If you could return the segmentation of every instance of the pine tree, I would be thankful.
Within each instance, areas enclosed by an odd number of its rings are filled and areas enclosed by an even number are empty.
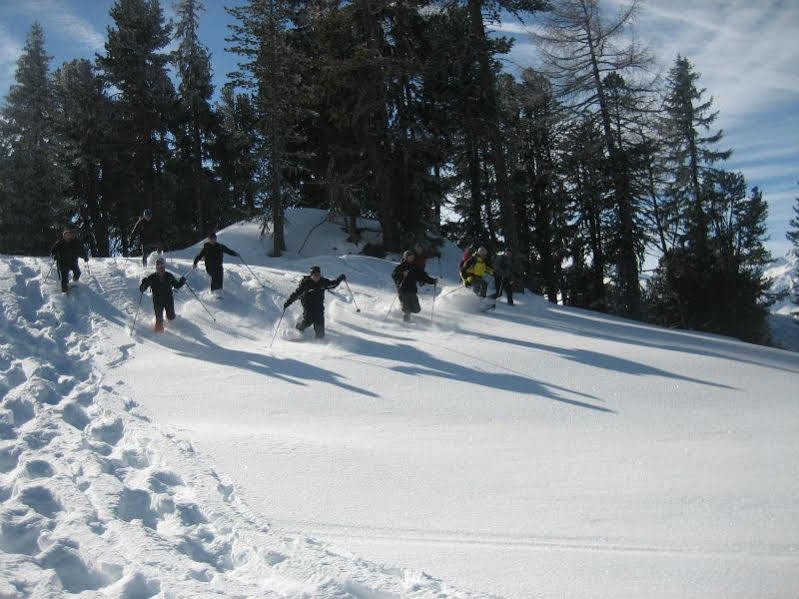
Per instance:
[[[46,255],[54,240],[57,230],[66,224],[67,215],[63,199],[65,182],[57,163],[58,140],[52,133],[52,121],[55,109],[52,82],[48,71],[51,57],[46,54],[43,29],[38,22],[31,27],[24,49],[17,62],[15,79],[0,113],[0,138],[3,142],[3,153],[0,158],[0,252],[33,255]]]
[[[702,137],[699,131],[709,131],[719,112],[712,112],[713,98],[703,99],[706,90],[695,87],[699,77],[688,59],[678,56],[668,76],[664,110],[665,114],[661,128],[665,136],[667,168],[671,176],[670,196],[673,206],[668,210],[678,220],[675,224],[677,230],[695,245],[698,260],[705,260],[709,251],[707,241],[708,229],[706,201],[701,192],[701,181],[704,174],[714,174],[714,163],[728,159],[732,150],[717,150],[712,147],[722,139],[723,131],[719,130]]]
[[[203,235],[217,218],[212,203],[214,198],[208,193],[211,185],[209,174],[204,167],[204,161],[208,154],[207,146],[213,138],[216,121],[210,102],[213,92],[211,77],[210,52],[198,39],[199,13],[205,9],[201,0],[179,0],[174,7],[177,17],[175,36],[180,42],[172,58],[179,77],[178,95],[181,107],[178,146],[180,153],[178,160],[187,166],[180,170],[188,175],[182,178],[181,191],[193,199],[191,213],[198,232]]]
[[[174,191],[167,186],[165,166],[171,155],[169,144],[171,124],[175,121],[175,91],[167,71],[170,55],[163,51],[171,39],[171,24],[166,23],[158,0],[117,0],[110,11],[115,26],[109,27],[104,55],[97,55],[97,65],[106,84],[118,90],[113,107],[115,116],[114,129],[107,145],[114,170],[108,173],[109,177],[117,182],[114,217],[121,236],[121,249],[125,256],[132,247],[127,235],[144,208],[154,209],[154,217],[165,225],[172,220]]]
[[[219,128],[215,137],[210,143],[209,147],[219,180],[219,209],[220,225],[227,225],[243,218],[252,218],[260,208],[257,204],[257,199],[262,195],[259,191],[259,163],[257,153],[256,117],[250,96],[246,94],[236,94],[232,85],[224,85],[215,111],[219,119]]]
[[[102,80],[93,73],[93,65],[87,60],[81,59],[64,63],[54,74],[54,85],[57,108],[52,125],[61,142],[59,149],[59,162],[68,177],[66,196],[71,211],[82,230],[93,255],[110,256],[112,247],[112,237],[119,238],[118,231],[112,231],[112,193],[105,193],[110,189],[104,185],[103,174],[106,165],[105,144],[110,137],[112,112],[110,99],[104,94]]]
[[[792,243],[795,257],[799,257],[799,198],[797,196],[795,205],[793,206],[794,216],[789,222],[790,228],[786,234],[786,238]],[[793,274],[795,275],[797,284],[796,286],[797,294],[793,301],[799,306],[799,266],[797,266],[797,272]]]
[[[616,251],[623,312],[634,316],[640,314],[640,289],[638,279],[639,262],[636,249],[635,226],[637,217],[627,156],[614,133],[610,102],[605,76],[614,73],[631,77],[646,71],[652,60],[650,53],[633,40],[621,45],[619,41],[632,24],[639,7],[639,0],[632,0],[613,21],[608,21],[602,17],[599,0],[562,0],[555,5],[545,31],[535,36],[544,54],[544,60],[560,94],[571,100],[571,109],[578,113],[588,110],[596,114],[600,125],[613,183],[616,208],[619,221],[619,238]]]
[[[233,75],[233,84],[252,90],[259,140],[260,159],[268,176],[269,213],[273,226],[273,256],[280,256],[285,249],[284,234],[284,197],[286,190],[286,172],[298,167],[296,158],[289,150],[289,146],[300,141],[297,124],[306,114],[308,102],[307,57],[290,43],[291,28],[295,14],[295,3],[290,0],[251,0],[246,4],[227,10],[239,21],[231,27],[233,33],[229,39],[234,44],[230,49],[241,56],[244,62],[239,63],[240,71]],[[264,227],[268,217],[264,215]]]
[[[484,22],[483,11],[488,9],[493,19],[499,20],[499,9],[503,9],[518,17],[524,13],[539,11],[548,7],[546,2],[539,0],[466,0],[468,11],[470,28],[469,35],[470,53],[477,66],[478,96],[473,99],[486,124],[485,133],[487,133],[494,173],[497,197],[506,246],[515,252],[519,251],[519,234],[515,208],[512,204],[504,148],[500,135],[500,119],[495,68],[492,66],[491,49]]]

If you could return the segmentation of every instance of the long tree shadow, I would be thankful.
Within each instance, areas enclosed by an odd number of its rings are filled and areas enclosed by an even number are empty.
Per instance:
[[[514,318],[536,326],[593,338],[643,346],[658,349],[737,361],[787,372],[799,373],[799,354],[744,342],[730,337],[724,337],[699,331],[665,329],[654,325],[572,307],[566,308],[543,302],[543,306],[529,305],[530,311],[521,310],[514,313]],[[754,359],[752,353],[768,353],[768,360]]]
[[[273,377],[291,384],[305,386],[307,380],[315,380],[336,386],[351,392],[375,398],[380,396],[369,390],[346,383],[339,373],[290,358],[283,358],[228,348],[219,345],[207,338],[201,327],[185,319],[180,319],[168,324],[172,330],[162,334],[147,335],[148,341],[166,347],[178,355],[233,368],[245,369],[266,377]]]
[[[644,364],[612,355],[584,349],[573,349],[537,343],[530,341],[482,333],[477,333],[463,329],[460,331],[477,337],[502,343],[507,343],[527,348],[560,355],[570,360],[586,365],[638,376],[660,376],[724,389],[735,390],[736,388],[723,384],[681,375]]]
[[[554,385],[543,383],[499,365],[491,365],[506,372],[493,372],[466,367],[456,362],[447,361],[411,345],[403,343],[382,343],[364,336],[356,338],[341,338],[337,343],[356,354],[366,355],[400,365],[387,366],[392,371],[410,375],[428,375],[461,382],[466,382],[494,389],[500,389],[521,394],[538,396],[579,407],[609,413],[617,413],[612,409],[561,396],[556,390],[570,393],[599,401],[595,397]],[[341,325],[364,332],[361,328],[345,322]]]

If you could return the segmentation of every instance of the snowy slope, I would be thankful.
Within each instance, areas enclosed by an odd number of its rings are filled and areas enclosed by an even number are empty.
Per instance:
[[[475,313],[474,299],[454,286],[458,249],[450,246],[427,266],[432,276],[447,275],[434,306],[429,285],[420,294],[423,311],[408,327],[398,321],[389,275],[393,262],[354,255],[339,226],[326,222],[319,210],[289,213],[286,258],[268,258],[257,224],[236,225],[220,232],[219,240],[242,253],[253,272],[234,259],[226,262],[225,299],[211,299],[202,266],[188,278],[216,321],[188,291],[177,292],[178,319],[161,335],[151,332],[150,298],[145,296],[135,333],[129,335],[142,272],[136,259],[95,260],[73,295],[61,298],[41,259],[0,257],[0,395],[0,597],[85,592],[85,596],[412,597],[796,597],[799,593],[799,443],[799,355],[711,336],[663,330],[579,310],[556,307],[530,294],[487,314]],[[288,342],[280,332],[268,350],[285,299],[312,263],[331,278],[345,272],[361,313],[343,285],[327,297],[327,339],[325,344]],[[170,271],[180,274],[189,270],[198,246],[170,255]],[[300,310],[296,304],[287,311],[280,328],[289,331]]]

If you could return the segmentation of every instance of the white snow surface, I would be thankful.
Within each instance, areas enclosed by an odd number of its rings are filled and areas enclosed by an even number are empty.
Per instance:
[[[448,244],[426,267],[431,276],[443,276],[434,307],[432,287],[420,290],[422,312],[407,326],[400,321],[389,275],[395,262],[362,256],[321,210],[289,211],[286,256],[270,259],[256,223],[245,223],[220,231],[219,241],[240,252],[248,265],[226,256],[224,298],[211,297],[202,264],[188,279],[214,319],[187,288],[176,292],[177,319],[155,334],[149,292],[143,299],[134,332],[129,332],[140,297],[137,286],[144,273],[138,258],[93,259],[67,297],[44,259],[0,256],[0,597],[322,597],[326,598],[597,597],[797,598],[799,589],[799,354],[715,336],[672,331],[548,303],[528,293],[481,314],[475,298],[455,284],[458,249]],[[281,317],[283,301],[313,263],[330,279],[345,272],[358,308],[343,284],[326,297],[326,341],[293,343],[285,339],[299,315],[299,301]],[[189,270],[198,246],[168,255],[168,270],[179,276]]]

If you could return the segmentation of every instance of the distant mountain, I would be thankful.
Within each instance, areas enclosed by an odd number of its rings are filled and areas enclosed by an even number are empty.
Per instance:
[[[767,269],[765,275],[772,280],[772,291],[776,293],[786,291],[788,292],[786,296],[771,307],[770,325],[772,332],[773,341],[780,347],[794,351],[799,351],[799,319],[793,316],[794,312],[799,312],[799,307],[792,302],[799,294],[799,256],[794,248],[787,252],[785,256],[776,260],[771,268]]]

